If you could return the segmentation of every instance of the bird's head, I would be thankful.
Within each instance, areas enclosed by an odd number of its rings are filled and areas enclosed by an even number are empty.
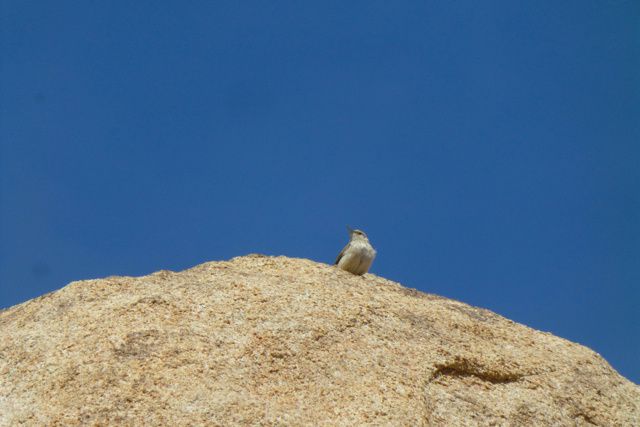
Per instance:
[[[352,229],[351,227],[347,226],[350,236],[351,239],[359,239],[368,240],[367,235],[362,231],[358,229]]]

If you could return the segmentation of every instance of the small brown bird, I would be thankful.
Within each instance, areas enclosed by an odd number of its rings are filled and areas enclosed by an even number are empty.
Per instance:
[[[353,274],[362,275],[368,271],[377,253],[370,243],[366,235],[363,231],[347,227],[350,235],[350,241],[343,249],[338,256],[335,263],[338,267]]]

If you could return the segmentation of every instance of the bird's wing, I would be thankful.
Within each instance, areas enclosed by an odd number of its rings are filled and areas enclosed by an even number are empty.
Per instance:
[[[351,243],[350,241],[342,250],[337,257],[335,262],[334,265],[337,265],[345,253],[348,249]]]

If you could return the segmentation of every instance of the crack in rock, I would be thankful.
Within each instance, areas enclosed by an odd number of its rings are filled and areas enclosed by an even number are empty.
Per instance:
[[[504,372],[493,369],[480,366],[473,362],[466,359],[456,359],[455,361],[448,363],[437,365],[435,370],[432,375],[429,382],[432,382],[443,376],[458,377],[475,377],[481,380],[496,384],[504,384],[516,382],[527,376],[527,375],[520,373],[508,372]]]

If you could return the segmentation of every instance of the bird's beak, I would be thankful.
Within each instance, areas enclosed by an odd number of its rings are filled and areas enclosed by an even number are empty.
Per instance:
[[[352,234],[354,230],[353,228],[352,228],[348,225],[346,226],[349,233],[350,234]]]

